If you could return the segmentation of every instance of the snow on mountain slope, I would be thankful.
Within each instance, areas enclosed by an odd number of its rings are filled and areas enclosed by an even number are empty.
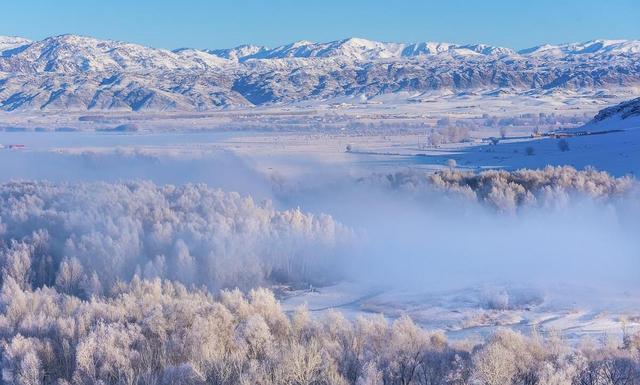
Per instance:
[[[584,126],[577,129],[579,131],[588,131],[593,132],[626,129],[635,129],[640,128],[640,97],[639,97],[602,110],[595,116],[593,120]]]
[[[150,48],[134,44],[108,40],[100,40],[87,37],[72,35],[63,35],[45,39],[22,46],[19,50],[4,50],[0,61],[0,71],[9,72],[47,72],[64,73],[122,71],[142,71],[192,69],[205,69],[222,65],[227,61],[201,51],[194,55],[193,50],[187,50],[176,53],[164,50]]]
[[[30,40],[23,38],[19,37],[7,36],[0,36],[0,54],[1,56],[3,51],[13,49],[30,43]]]
[[[242,45],[237,47],[229,49],[223,49],[207,50],[206,52],[219,57],[236,61],[239,61],[251,57],[263,57],[268,48],[262,46],[250,45]]]
[[[352,38],[344,40],[331,42],[329,43],[318,44],[305,41],[294,43],[293,45],[281,47],[274,50],[266,57],[271,58],[294,57],[310,58],[315,57],[323,58],[332,57],[339,57],[357,60],[367,60],[384,59],[398,56],[402,44],[384,43],[357,38]]]
[[[355,60],[371,60],[385,58],[399,57],[404,45],[392,43],[383,43],[357,38],[352,38],[343,40],[326,43],[316,43],[304,40],[270,49],[266,47],[248,45],[244,45],[231,49],[211,50],[207,52],[227,58],[239,61],[244,61],[252,59],[275,59],[298,58],[321,58],[340,57]]]
[[[438,42],[422,42],[409,44],[380,42],[357,38],[344,39],[327,43],[316,43],[308,41],[301,41],[271,49],[266,47],[245,45],[230,49],[213,50],[207,51],[221,57],[242,61],[253,59],[281,59],[285,58],[340,57],[358,60],[367,60],[418,57],[428,55],[451,55],[478,54],[488,56],[516,56],[531,57],[550,56],[559,57],[571,55],[579,55],[636,54],[640,53],[640,41],[618,40],[594,40],[581,43],[574,43],[558,45],[547,44],[521,50],[517,52],[509,48],[492,46],[484,44],[472,44],[462,45]]]
[[[220,57],[243,61],[254,59],[316,58],[326,58],[337,57],[363,61],[367,60],[408,58],[429,55],[447,54],[454,55],[458,54],[505,55],[516,54],[513,50],[507,48],[490,46],[482,44],[466,45],[458,45],[446,43],[430,42],[425,42],[409,44],[380,42],[359,38],[351,38],[325,43],[316,43],[304,40],[271,49],[265,47],[244,45],[233,49],[211,50],[209,52]]]
[[[212,109],[339,98],[362,95],[366,98],[386,94],[404,92],[417,95],[434,91],[452,93],[475,92],[498,98],[502,91],[546,95],[567,90],[594,93],[613,88],[637,89],[640,84],[640,41],[616,41],[598,40],[586,43],[537,47],[517,53],[510,49],[479,44],[463,45],[429,42],[412,44],[379,42],[354,38],[325,43],[301,41],[272,49],[248,45],[226,50],[210,50],[182,49],[171,51],[146,47],[136,44],[71,35],[63,35],[32,42],[25,39],[0,37],[0,110],[15,111],[48,110],[204,111]]]
[[[558,45],[554,45],[546,44],[518,51],[519,55],[530,56],[559,56],[574,55],[595,54],[599,55],[616,54],[636,54],[640,53],[640,41],[632,40],[593,40],[582,43],[574,43]]]

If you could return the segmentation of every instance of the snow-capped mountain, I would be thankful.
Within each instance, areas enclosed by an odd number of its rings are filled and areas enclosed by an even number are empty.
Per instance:
[[[123,42],[70,35],[63,35],[35,41],[13,37],[0,37],[0,109],[9,111],[50,110],[160,110],[201,111],[220,108],[328,99],[344,96],[372,96],[403,91],[414,93],[432,91],[481,93],[491,97],[505,93],[552,93],[558,90],[597,90],[626,87],[631,90],[640,86],[640,41],[624,40],[597,40],[580,44],[545,45],[517,52],[511,49],[480,44],[465,45],[427,42],[410,44],[380,42],[354,38],[325,43],[302,41],[274,48],[246,45],[230,49],[209,50],[181,49],[170,51]]]
[[[1,52],[0,59],[0,71],[7,72],[50,72],[64,74],[82,72],[115,72],[132,71],[136,72],[157,70],[164,71],[187,69],[206,69],[222,65],[226,61],[202,51],[190,50],[181,50],[177,52],[150,48],[134,44],[104,40],[72,35],[62,35],[31,43],[26,43]]]
[[[590,54],[605,55],[610,54],[614,55],[619,54],[640,54],[640,45],[638,41],[618,40],[594,40],[583,43],[575,43],[559,45],[553,45],[547,44],[518,51],[519,54],[529,56],[555,56],[578,55]]]
[[[399,43],[386,43],[357,38],[351,38],[327,43],[316,43],[308,41],[300,41],[271,49],[266,47],[245,45],[230,49],[207,51],[215,55],[233,60],[242,61],[253,59],[315,58],[325,58],[338,57],[361,61],[381,59],[394,59],[417,57],[428,55],[448,54],[453,55],[468,55],[477,54],[495,56],[515,54],[513,50],[507,48],[490,46],[481,44],[469,45],[458,45],[446,43],[426,42],[409,44]]]

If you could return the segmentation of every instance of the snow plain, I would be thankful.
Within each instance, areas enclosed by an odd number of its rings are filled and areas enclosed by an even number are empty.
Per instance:
[[[598,135],[570,137],[568,151],[562,151],[555,137],[531,137],[531,127],[525,118],[521,126],[510,126],[505,138],[492,145],[488,139],[500,135],[498,127],[482,126],[472,129],[470,142],[433,147],[425,144],[427,128],[378,130],[349,129],[296,131],[290,130],[200,130],[196,133],[176,132],[172,129],[186,121],[155,120],[165,128],[160,132],[147,132],[154,119],[141,121],[137,132],[37,132],[32,128],[0,131],[0,144],[25,144],[25,149],[0,149],[0,161],[5,166],[0,173],[1,182],[13,179],[86,180],[150,179],[158,183],[200,182],[270,200],[283,207],[300,206],[306,210],[325,210],[328,206],[310,204],[311,199],[298,200],[290,191],[292,185],[311,185],[320,194],[322,186],[343,178],[356,178],[375,172],[389,172],[400,169],[434,170],[450,167],[449,159],[455,159],[458,168],[474,171],[490,168],[539,168],[549,165],[571,165],[577,168],[592,166],[618,176],[640,174],[640,123],[637,119],[623,122],[611,121],[602,128],[625,130]],[[614,289],[557,282],[543,286],[525,285],[512,282],[477,282],[445,288],[405,288],[371,282],[356,281],[315,288],[286,288],[278,290],[284,308],[290,311],[304,304],[318,317],[334,308],[352,317],[375,313],[394,318],[407,314],[427,328],[444,330],[452,339],[487,335],[497,327],[506,326],[525,332],[557,333],[570,340],[590,336],[598,339],[619,336],[625,331],[640,329],[640,288],[636,286]],[[401,127],[412,115],[406,111],[414,109],[418,117],[421,109],[413,104],[399,104],[398,119],[392,116],[397,110],[382,112],[389,104],[358,107],[351,105],[342,110],[346,122],[374,119],[383,113],[392,127]],[[495,113],[504,112],[502,104],[471,97],[466,101],[472,117],[460,118],[456,102],[437,104],[441,109],[433,116],[448,116],[451,120],[480,118],[477,114],[491,104]],[[516,117],[527,111],[550,113],[548,100],[539,110],[519,100]],[[576,131],[582,121],[565,123],[551,123],[547,130],[565,128]],[[593,114],[600,106],[589,106],[581,99],[582,107]],[[37,125],[45,118],[35,116],[33,122]],[[340,211],[328,213],[342,220]],[[559,116],[566,116],[568,109],[560,109]],[[238,115],[224,117],[231,123]],[[284,111],[271,111],[276,118]],[[313,116],[327,116],[328,106],[324,112]]]

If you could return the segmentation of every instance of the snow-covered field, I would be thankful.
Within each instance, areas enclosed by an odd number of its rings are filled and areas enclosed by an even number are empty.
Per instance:
[[[356,228],[363,223],[350,217],[357,208],[339,208],[344,186],[331,190],[332,186],[375,173],[385,173],[408,169],[430,171],[454,167],[463,170],[542,168],[548,165],[570,165],[580,169],[591,166],[619,177],[640,174],[640,123],[637,118],[622,125],[617,121],[599,126],[599,132],[624,128],[620,131],[564,138],[532,136],[529,126],[511,126],[502,139],[492,145],[490,138],[502,135],[498,127],[474,127],[468,142],[427,146],[428,129],[374,131],[352,130],[308,131],[206,131],[198,133],[154,132],[117,133],[109,132],[40,132],[26,131],[0,132],[1,182],[16,179],[44,179],[58,181],[149,179],[161,184],[206,183],[212,186],[252,195],[256,198],[273,200],[276,206],[285,209],[297,206],[309,211],[322,211]],[[290,311],[303,304],[317,316],[336,308],[351,317],[379,312],[393,319],[406,314],[428,329],[442,329],[453,338],[485,336],[500,325],[526,332],[557,333],[570,340],[587,335],[599,338],[640,329],[640,287],[633,284],[614,288],[575,282],[565,283],[559,278],[541,285],[514,282],[508,278],[503,282],[458,282],[454,287],[440,288],[431,286],[427,277],[420,287],[405,288],[388,283],[351,280],[312,289],[277,289],[285,310]],[[336,194],[321,204],[314,202],[314,194],[331,195],[328,190]],[[640,251],[639,243],[630,240],[626,256]],[[559,231],[573,231],[561,223],[556,226]],[[569,123],[568,132],[581,131]],[[462,225],[459,231],[470,231],[471,227]],[[565,149],[560,146],[562,139],[569,144]],[[536,109],[525,104],[522,111]],[[25,148],[8,148],[17,143]],[[568,237],[568,242],[577,242],[575,237]],[[388,258],[396,258],[390,249]],[[354,203],[345,197],[346,205]],[[412,263],[400,258],[399,263]],[[369,118],[376,115],[368,110]],[[450,224],[461,225],[453,219]]]
[[[559,335],[574,343],[586,336],[596,339],[617,338],[624,332],[635,332],[640,330],[639,291],[631,292],[627,290],[609,291],[598,288],[579,288],[570,285],[554,287],[538,288],[490,284],[478,287],[463,287],[449,291],[437,290],[411,291],[367,286],[350,283],[342,283],[334,286],[294,291],[282,296],[284,310],[293,311],[302,305],[317,317],[336,309],[350,318],[375,314],[383,314],[390,319],[396,319],[404,315],[410,316],[413,320],[429,330],[443,330],[451,339],[485,338],[499,327],[507,327],[526,334],[536,332],[545,335]]]
[[[344,96],[321,100],[300,101],[295,103],[267,105],[249,108],[233,108],[200,112],[162,111],[140,111],[133,115],[125,111],[36,111],[3,111],[0,115],[0,128],[12,130],[109,130],[120,129],[140,131],[186,131],[223,130],[243,131],[247,130],[311,132],[324,131],[346,131],[364,133],[376,132],[393,133],[437,127],[441,118],[452,124],[459,122],[473,129],[491,124],[497,133],[498,119],[511,119],[503,124],[511,125],[510,129],[530,133],[534,127],[549,128],[586,123],[602,108],[631,98],[640,92],[640,88],[631,86],[623,88],[604,90],[561,90],[548,94],[504,93],[493,96],[471,92],[455,92],[444,90],[385,94],[364,99],[357,96]]]

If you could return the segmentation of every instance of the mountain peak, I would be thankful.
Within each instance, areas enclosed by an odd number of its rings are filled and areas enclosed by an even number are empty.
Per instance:
[[[127,43],[106,39],[98,39],[93,37],[81,35],[73,34],[62,34],[48,37],[39,42],[45,44],[50,44],[83,45],[90,45],[94,46],[100,44],[127,44]]]
[[[578,55],[603,54],[616,53],[636,53],[640,52],[640,41],[636,40],[616,40],[597,39],[579,43],[567,43],[555,45],[551,44],[545,44],[525,49],[518,51],[518,54],[530,56],[555,56]]]
[[[314,42],[307,40],[298,40],[300,41],[296,41],[288,45],[285,45],[285,46],[293,48],[306,46],[310,45],[315,44]]]
[[[341,40],[340,42],[345,45],[360,46],[373,46],[377,44],[380,44],[380,42],[370,40],[358,37],[352,37]]]
[[[11,36],[0,36],[0,52],[7,50],[13,49],[31,43],[31,40],[19,37]]]

